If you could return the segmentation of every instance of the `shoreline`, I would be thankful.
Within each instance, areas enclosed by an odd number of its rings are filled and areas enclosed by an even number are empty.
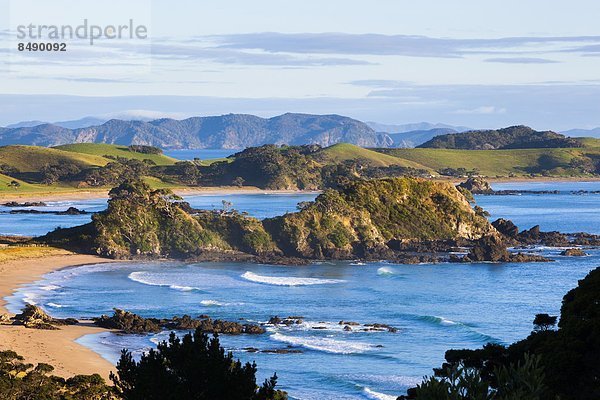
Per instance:
[[[76,325],[63,326],[58,330],[43,330],[31,329],[21,326],[0,324],[0,350],[13,350],[25,358],[25,362],[36,364],[41,363],[48,363],[56,369],[51,374],[67,378],[79,374],[89,375],[98,372],[108,383],[109,373],[116,368],[100,355],[88,348],[76,342],[77,338],[90,334],[105,332],[107,329],[97,327],[88,322]],[[5,297],[12,295],[19,287],[34,282],[50,272],[66,268],[92,264],[112,262],[111,260],[91,255],[73,254],[52,256],[41,258],[30,258],[4,261],[0,263],[0,314],[7,313],[12,316],[7,310]]]
[[[108,194],[109,190],[89,191],[80,191],[58,192],[54,193],[50,192],[40,193],[0,193],[0,203],[11,201],[68,201],[102,199],[108,199]],[[320,193],[320,191],[292,190],[267,190],[254,187],[179,187],[172,189],[175,194],[181,196],[206,195],[256,194],[299,194]]]
[[[108,189],[95,191],[85,190],[79,190],[55,192],[7,193],[0,193],[0,203],[11,201],[69,201],[103,199],[108,199]],[[316,194],[322,192],[319,190],[269,190],[252,187],[218,186],[220,187],[183,187],[171,188],[175,194],[181,196],[210,195],[259,194]],[[600,177],[571,178],[567,177],[538,177],[534,178],[522,177],[515,177],[491,178],[485,178],[489,183],[537,183],[554,182],[558,183],[579,182],[583,183],[588,182],[600,182]],[[434,178],[433,181],[449,182],[456,184],[462,182],[467,178],[461,179],[449,177],[447,178]]]

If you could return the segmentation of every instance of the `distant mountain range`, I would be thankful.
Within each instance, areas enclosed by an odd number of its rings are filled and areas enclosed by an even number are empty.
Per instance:
[[[589,137],[600,138],[600,127],[596,127],[598,128],[588,129],[573,129],[560,132],[563,134],[572,137]]]
[[[470,130],[471,129],[463,126],[456,126],[439,123],[433,123],[425,122],[397,125],[384,124],[373,122],[366,122],[371,128],[378,132],[387,133],[394,141],[393,147],[406,148],[413,148],[432,139],[433,137],[446,134],[457,133]]]
[[[251,115],[239,114],[205,117],[194,117],[181,120],[165,118],[148,121],[131,121],[112,119],[97,125],[78,127],[86,120],[70,121],[52,124],[46,123],[39,124],[35,121],[25,122],[4,128],[0,128],[0,145],[22,144],[44,146],[53,146],[70,143],[104,143],[124,145],[136,144],[156,146],[167,149],[187,149],[210,148],[237,149],[270,143],[295,145],[308,144],[316,144],[327,146],[342,142],[351,143],[363,147],[393,147],[393,139],[385,133],[377,132],[361,121],[337,115],[317,115],[288,113],[267,119]],[[87,122],[95,122],[90,117]]]

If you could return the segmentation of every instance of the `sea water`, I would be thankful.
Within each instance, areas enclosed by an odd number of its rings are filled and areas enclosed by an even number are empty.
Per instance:
[[[78,267],[49,273],[40,281],[22,288],[9,298],[9,309],[15,313],[26,302],[38,304],[56,317],[90,317],[111,313],[114,306],[146,316],[163,317],[207,314],[215,318],[263,323],[273,316],[303,316],[303,323],[290,326],[269,326],[266,335],[221,336],[222,345],[243,361],[257,361],[260,381],[277,371],[280,389],[287,390],[293,399],[394,399],[442,364],[445,350],[452,348],[477,348],[488,342],[507,344],[525,337],[531,330],[535,313],[559,314],[562,296],[592,269],[600,265],[600,250],[588,248],[589,257],[560,257],[560,249],[538,248],[538,252],[556,259],[553,263],[497,264],[437,264],[405,265],[382,262],[322,262],[307,266],[278,266],[241,263],[212,263],[188,264],[175,262],[149,263],[132,262]],[[600,190],[600,184],[553,183],[541,190],[565,189],[561,194],[506,196],[477,196],[477,202],[492,213],[491,219],[501,217],[511,219],[523,229],[538,224],[545,230],[600,232],[600,195],[571,195],[570,190]],[[137,356],[168,336],[168,332],[144,335],[118,335],[107,332],[83,337],[78,341],[115,363],[122,348],[129,348]],[[311,195],[257,195],[227,196],[238,208],[261,217],[294,210],[296,202],[305,200]],[[399,328],[396,333],[363,331],[369,323],[383,323]],[[194,206],[219,207],[221,197],[201,197],[191,200]],[[263,350],[291,349],[301,353],[278,354],[249,352],[248,347]],[[339,322],[343,320],[361,324],[348,331]],[[514,189],[506,184],[496,189]]]

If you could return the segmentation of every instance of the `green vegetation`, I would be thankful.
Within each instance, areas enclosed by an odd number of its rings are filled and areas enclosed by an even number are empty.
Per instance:
[[[357,161],[373,167],[383,167],[398,166],[419,169],[428,170],[428,168],[416,162],[380,153],[376,151],[370,150],[346,143],[341,143],[322,149],[315,154],[315,158],[325,164],[337,164],[349,161]]]
[[[600,148],[530,149],[498,150],[473,150],[431,149],[419,148],[417,149],[378,149],[377,151],[396,157],[416,162],[439,173],[447,169],[462,170],[466,173],[470,171],[489,177],[501,176],[505,177],[514,176],[529,176],[533,175],[544,176],[580,177],[600,173]]]
[[[338,190],[328,189],[314,201],[303,205],[299,212],[265,220],[264,224],[284,254],[308,258],[341,258],[366,257],[370,254],[384,254],[390,250],[388,243],[395,240],[438,240],[464,238],[477,239],[493,231],[487,220],[475,213],[464,196],[453,185],[411,178],[390,178],[375,180],[350,182]]]
[[[48,148],[33,146],[6,146],[0,148],[0,164],[8,165],[22,173],[40,172],[43,167],[47,165],[55,165],[67,163],[76,165],[81,168],[95,166],[102,166],[109,162],[109,160],[97,155],[92,154],[76,153],[65,151],[60,149]]]
[[[240,400],[287,400],[286,393],[275,389],[277,378],[276,374],[259,387],[256,383],[256,364],[247,363],[243,365],[239,360],[235,361],[231,352],[225,353],[216,335],[211,340],[198,328],[193,334],[189,333],[180,339],[173,332],[167,341],[158,344],[157,348],[143,354],[139,362],[135,361],[130,352],[124,350],[117,365],[117,375],[111,375],[117,391],[123,400],[212,400],[217,399]]]
[[[508,346],[489,344],[478,350],[448,350],[445,356],[447,362],[439,369],[434,369],[436,377],[427,379],[415,390],[410,390],[406,399],[429,400],[511,399],[594,400],[600,398],[600,322],[600,268],[596,268],[563,298],[560,321],[557,330],[553,329],[557,317],[544,314],[536,315],[533,332],[525,339]],[[462,383],[462,391],[457,392],[457,382]]]
[[[60,150],[78,154],[88,154],[106,158],[108,156],[116,158],[136,159],[142,161],[147,159],[152,161],[156,165],[173,165],[177,160],[167,156],[163,155],[161,150],[150,146],[125,146],[105,144],[83,143],[72,144],[53,147]]]
[[[35,365],[25,363],[24,358],[12,351],[0,351],[0,397],[4,400],[207,400],[219,399],[240,400],[287,400],[287,394],[275,388],[277,383],[277,374],[274,375],[259,387],[256,382],[257,367],[255,363],[242,364],[239,360],[234,360],[231,352],[226,353],[220,345],[217,334],[211,339],[198,328],[193,334],[189,333],[180,339],[173,332],[168,340],[158,344],[157,348],[143,354],[140,361],[135,361],[129,351],[123,350],[122,355],[116,367],[117,373],[110,376],[115,386],[108,386],[100,375],[77,375],[67,379],[51,375],[54,368],[48,364],[42,363]]]
[[[54,369],[50,364],[40,363],[35,366],[24,362],[24,358],[12,351],[0,351],[0,398],[7,400],[41,399],[48,400],[117,400],[118,398],[111,387],[107,386],[104,381],[98,374],[90,375],[79,375],[66,379],[50,375]]]
[[[512,149],[539,148],[573,148],[583,146],[576,140],[551,131],[540,132],[525,126],[513,126],[504,129],[471,131],[460,133],[454,133],[437,136],[417,147],[422,148],[464,149],[469,150]]]
[[[207,211],[193,210],[170,192],[163,189],[153,190],[143,181],[128,181],[110,191],[107,211],[94,215],[92,223],[80,227],[57,230],[38,240],[47,243],[78,248],[115,258],[148,257],[196,258],[210,254],[232,254],[255,256],[349,259],[359,257],[386,258],[392,251],[388,243],[395,241],[417,240],[476,239],[495,232],[485,217],[475,212],[463,194],[450,184],[411,178],[391,178],[385,179],[349,182],[337,190],[328,189],[313,202],[304,203],[300,211],[261,221],[238,213],[225,205],[223,211]]]

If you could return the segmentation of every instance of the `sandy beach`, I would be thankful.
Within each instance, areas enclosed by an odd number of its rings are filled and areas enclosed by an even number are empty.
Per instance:
[[[0,323],[0,350],[12,350],[25,357],[26,362],[37,364],[41,362],[52,364],[55,368],[53,374],[64,377],[68,377],[78,374],[87,374],[98,373],[108,380],[109,373],[115,367],[98,354],[75,342],[77,338],[88,334],[100,332],[104,330],[89,324],[83,324],[63,327],[59,330],[43,330],[29,329],[22,326],[4,325]],[[20,286],[34,281],[49,272],[63,268],[74,266],[112,261],[91,255],[81,255],[64,252],[64,254],[52,255],[41,258],[29,258],[0,262],[0,314],[7,313],[4,297],[9,295]]]
[[[69,201],[99,199],[108,199],[108,190],[86,191],[75,191],[70,192],[40,193],[35,192],[27,193],[16,193],[8,192],[0,193],[0,203],[11,201],[23,202],[26,201],[41,201],[45,202],[54,201]],[[255,187],[184,187],[172,189],[175,194],[181,196],[204,195],[252,194],[264,193],[283,194],[306,193],[318,193],[314,191],[280,190],[265,190]]]

